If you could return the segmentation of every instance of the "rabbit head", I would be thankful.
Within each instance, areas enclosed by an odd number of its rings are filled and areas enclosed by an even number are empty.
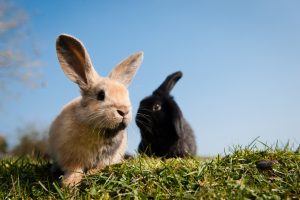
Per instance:
[[[131,105],[127,88],[139,67],[143,59],[143,54],[141,51],[130,56],[117,65],[110,73],[108,77],[102,77],[96,72],[92,64],[90,57],[83,44],[79,40],[72,36],[63,34],[58,37],[56,43],[56,49],[58,58],[62,69],[67,77],[79,86],[81,93],[80,105],[76,107],[75,117],[78,122],[99,130],[102,131],[115,132],[119,130],[125,129],[131,120]]]
[[[181,132],[182,126],[181,127],[182,113],[179,107],[170,94],[177,81],[182,77],[182,72],[179,71],[169,75],[164,81],[157,89],[153,91],[152,95],[145,98],[141,101],[137,114],[136,118],[136,122],[141,131],[142,137],[149,141],[162,139],[165,137],[173,137],[177,138]],[[156,137],[159,136],[159,138]]]

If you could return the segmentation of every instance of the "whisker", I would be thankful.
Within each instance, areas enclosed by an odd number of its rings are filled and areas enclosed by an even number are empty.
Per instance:
[[[139,122],[142,126],[143,124],[143,126],[146,130],[148,132],[151,134],[152,134],[151,128],[152,127],[142,121],[138,119],[137,118],[137,122]]]
[[[137,113],[137,117],[136,118],[144,119],[149,123],[151,123],[152,122],[151,117],[150,115],[139,113]]]
[[[139,111],[146,111],[151,113],[153,111],[151,109],[145,108],[139,108]]]

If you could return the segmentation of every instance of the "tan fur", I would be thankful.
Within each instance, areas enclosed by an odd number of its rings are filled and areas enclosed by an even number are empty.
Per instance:
[[[122,67],[119,65],[110,73],[114,75],[107,78],[99,76],[94,69],[89,59],[88,54],[80,41],[72,36],[62,35],[57,39],[57,51],[59,60],[64,71],[71,80],[78,84],[81,89],[82,96],[75,99],[66,105],[64,107],[52,124],[49,134],[49,152],[55,163],[57,163],[64,172],[64,176],[62,181],[63,185],[70,186],[77,185],[81,180],[85,171],[89,174],[94,173],[102,169],[108,165],[114,164],[122,161],[127,147],[127,133],[125,129],[131,121],[131,105],[128,92],[126,87],[133,77],[141,62],[143,54],[139,53],[130,57],[121,63]],[[97,93],[102,90],[105,91],[105,99],[102,101],[97,99]],[[83,64],[78,64],[78,59]],[[125,127],[119,126],[124,123]],[[76,48],[74,51],[73,46]]]
[[[132,55],[125,60],[118,64],[118,67],[117,67],[110,73],[109,78],[117,80],[121,82],[125,85],[128,86],[131,80],[130,76],[122,76],[122,74],[135,74],[136,70],[141,64],[142,60],[141,61],[140,56],[143,56],[143,54],[144,53],[140,52],[133,55]],[[130,68],[126,67],[129,65],[133,66]]]

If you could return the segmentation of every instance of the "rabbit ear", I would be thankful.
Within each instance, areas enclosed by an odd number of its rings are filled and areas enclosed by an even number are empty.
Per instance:
[[[174,73],[169,75],[165,80],[153,93],[154,94],[169,94],[171,90],[172,90],[176,83],[182,76],[183,75],[181,71],[178,71]]]
[[[178,117],[174,119],[173,118],[174,128],[176,132],[176,135],[180,137],[181,135],[182,132],[183,134],[183,126],[182,117],[180,117],[182,116]]]
[[[177,136],[180,137],[183,132],[184,127],[184,119],[181,111],[179,107],[175,101],[173,100],[172,99],[169,103],[170,107],[171,105],[171,110],[170,115],[171,123],[174,129]]]
[[[140,66],[142,62],[143,58],[143,52],[139,52],[130,56],[124,60],[113,69],[109,75],[109,79],[110,78],[119,82],[127,86],[129,85],[136,72]]]
[[[79,40],[72,36],[63,34],[57,38],[56,43],[56,48],[58,59],[63,70],[66,75],[67,75],[69,79],[78,84],[81,89],[84,90],[88,89],[97,76],[99,76],[93,67],[89,56],[83,44]]]

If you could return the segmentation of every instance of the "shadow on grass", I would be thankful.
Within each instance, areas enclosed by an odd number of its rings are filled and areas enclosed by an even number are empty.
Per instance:
[[[33,160],[29,158],[23,157],[18,159],[14,158],[6,158],[0,161],[0,198],[4,199],[15,197],[22,198],[20,199],[48,197],[51,196],[55,199],[60,192],[59,181],[59,173],[50,173],[51,164],[49,161],[41,160]]]

